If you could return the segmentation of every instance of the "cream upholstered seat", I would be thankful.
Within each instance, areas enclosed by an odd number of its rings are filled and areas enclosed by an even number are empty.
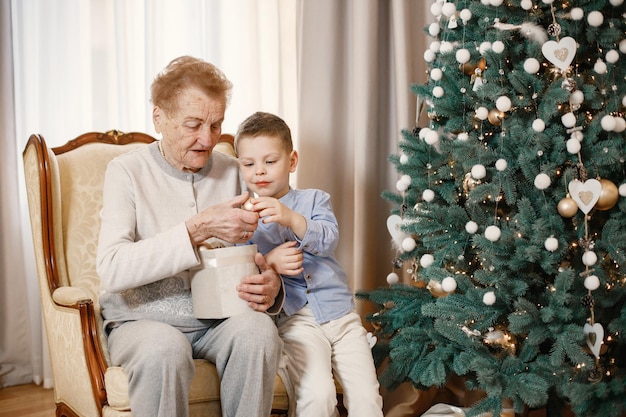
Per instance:
[[[115,130],[105,133],[86,133],[60,147],[48,148],[42,135],[31,135],[23,154],[29,209],[41,297],[42,309],[51,358],[57,416],[119,417],[132,415],[129,404],[128,379],[123,368],[110,366],[98,303],[99,281],[95,268],[96,248],[100,224],[99,213],[102,203],[102,191],[105,169],[109,161],[117,155],[154,141],[151,136],[141,133],[122,133]],[[196,360],[196,370],[189,398],[191,416],[221,416],[218,376],[214,365],[204,360]],[[284,413],[288,408],[288,398],[281,380],[277,375],[275,382],[274,408],[276,413]],[[233,136],[225,135],[226,142]]]

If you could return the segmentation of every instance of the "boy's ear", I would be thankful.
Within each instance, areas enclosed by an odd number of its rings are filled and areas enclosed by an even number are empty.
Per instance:
[[[292,150],[291,154],[290,155],[290,173],[291,173],[295,172],[298,162],[298,153],[296,150]]]

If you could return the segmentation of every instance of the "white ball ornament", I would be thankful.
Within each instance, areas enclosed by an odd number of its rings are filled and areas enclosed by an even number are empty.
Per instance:
[[[605,56],[606,61],[612,64],[615,64],[619,59],[619,54],[616,50],[612,49],[607,52]]]
[[[544,245],[545,249],[549,251],[549,252],[553,252],[557,250],[558,248],[558,241],[554,236],[550,236],[545,240]]]
[[[498,159],[495,164],[496,169],[501,172],[505,170],[507,170],[506,169],[508,165],[506,160],[501,158],[502,159]]]
[[[393,272],[392,272],[387,275],[386,280],[389,285],[393,285],[398,283],[399,281],[399,277],[397,273]]]
[[[483,296],[483,300],[482,300],[485,305],[492,305],[495,303],[496,299],[495,293],[492,291],[488,291],[490,292],[486,292]]]
[[[448,17],[455,15],[456,11],[456,7],[454,3],[452,2],[448,2],[443,4],[442,9],[442,14]]]
[[[603,130],[608,131],[614,131],[616,124],[615,117],[607,114],[601,118],[601,126]]]
[[[427,127],[421,128],[418,134],[418,137],[424,141],[427,134],[427,133],[432,131],[433,130]]]
[[[421,256],[420,261],[420,265],[424,268],[426,268],[430,266],[434,263],[434,259],[433,255],[429,254],[425,254]]]
[[[576,7],[571,9],[570,14],[572,20],[579,21],[577,20],[582,20],[584,16],[584,12],[582,8]]]
[[[587,266],[591,266],[596,264],[597,260],[597,255],[592,251],[588,250],[583,253],[582,260],[583,264]]]
[[[626,95],[622,97],[622,106],[626,107]]]
[[[622,184],[621,184],[618,189],[619,195],[623,197],[626,197],[626,183]]]
[[[532,9],[533,5],[532,1],[530,0],[521,0],[520,5],[521,6],[523,10],[528,10]]]
[[[402,192],[406,191],[409,187],[408,185],[400,180],[399,179],[396,183],[396,189],[401,192]]]
[[[492,44],[488,41],[483,41],[479,46],[479,52],[482,54],[492,49]]]
[[[457,135],[457,139],[464,142],[468,140],[469,140],[469,136],[467,132],[462,132]]]
[[[423,191],[422,196],[423,200],[427,202],[432,202],[435,196],[435,195],[434,191],[430,189],[427,189]]]
[[[502,112],[506,112],[510,110],[512,105],[511,100],[506,96],[502,96],[498,97],[495,104],[497,109]]]
[[[551,180],[549,176],[544,173],[540,173],[535,177],[534,182],[535,187],[541,190],[543,190],[549,188],[551,184]]]
[[[609,0],[609,2],[611,5],[616,7],[621,5],[623,4],[623,0]]]
[[[579,90],[575,90],[570,94],[569,101],[572,104],[577,105],[575,104],[581,105],[584,101],[584,94],[583,92]]]
[[[554,0],[543,0],[541,1],[545,4],[549,4],[553,3]]]
[[[587,277],[586,277],[584,281],[584,287],[590,291],[593,291],[599,288],[600,284],[600,282],[599,278],[595,275],[591,275]]]
[[[478,230],[478,225],[476,222],[472,221],[468,221],[465,226],[465,230],[470,234],[473,234],[477,232]]]
[[[490,5],[490,0],[480,0],[481,4],[486,5],[486,6]]]
[[[581,132],[583,131],[575,131],[571,133],[570,138],[573,139],[577,140],[578,142],[582,142],[583,138],[584,140],[584,134]]]
[[[448,53],[453,51],[454,47],[454,46],[451,42],[447,41],[443,41],[441,44],[440,48],[440,52],[443,53]]]
[[[435,68],[430,71],[430,78],[435,81],[437,81],[441,80],[443,73],[441,69],[439,68]]]
[[[480,120],[486,120],[488,116],[489,112],[489,110],[485,107],[481,106],[476,109],[475,112],[476,117]]]
[[[561,121],[562,123],[566,128],[570,128],[575,126],[576,122],[576,117],[573,112],[568,112],[561,117]]]
[[[544,121],[541,119],[535,119],[532,124],[532,128],[534,131],[539,133],[544,131],[546,126]]]
[[[491,6],[498,7],[502,5],[503,1],[504,0],[490,0],[489,3]]]
[[[472,13],[469,9],[465,8],[466,9],[462,9],[459,15],[459,16],[465,25],[470,19],[471,21]]]
[[[615,122],[616,124],[613,130],[615,132],[621,133],[622,132],[625,130],[626,130],[626,120],[620,117],[614,117]]]
[[[589,13],[587,17],[587,21],[590,26],[597,27],[601,26],[603,23],[604,18],[602,13],[599,11],[593,11]]]
[[[594,70],[596,73],[601,75],[606,73],[607,71],[607,66],[605,62],[600,59],[598,59],[594,65]]]
[[[455,279],[453,277],[449,276],[442,280],[441,285],[442,289],[446,292],[450,293],[455,291],[457,287],[457,283]]]
[[[581,142],[579,141],[575,138],[571,138],[566,141],[566,148],[568,152],[569,153],[573,155],[577,154],[581,149]]]
[[[438,17],[442,14],[442,4],[439,2],[433,2],[430,7],[430,12],[433,16]]]
[[[428,33],[433,37],[436,37],[440,32],[440,25],[436,22],[434,22],[429,25]]]
[[[399,161],[402,165],[406,165],[408,163],[409,159],[407,155],[405,154],[401,154],[399,160]]]
[[[433,88],[433,96],[437,98],[440,98],[444,95],[444,91],[442,87],[441,86],[437,86]]]
[[[463,48],[456,51],[455,55],[456,61],[460,64],[464,64],[470,61],[470,52],[466,49]]]
[[[619,44],[619,49],[621,53],[626,54],[626,39],[622,39]]]
[[[503,42],[501,41],[494,41],[492,45],[492,50],[496,53],[500,54],[501,53],[505,50],[505,46]]]
[[[403,240],[401,245],[404,252],[410,252],[415,249],[417,245],[415,241],[412,237],[408,237]]]
[[[498,241],[501,236],[501,231],[499,227],[494,225],[493,225],[486,227],[484,235],[487,239],[492,242],[494,242]]]
[[[440,51],[441,43],[440,41],[436,40],[434,40],[434,41],[430,43],[429,49],[434,52],[436,53]]]
[[[526,59],[523,66],[525,72],[529,73],[530,74],[534,74],[538,72],[540,68],[540,64],[538,60],[535,58],[530,58]]]
[[[431,145],[435,145],[439,143],[440,139],[438,132],[434,130],[430,130],[424,135],[424,140],[427,144]]]
[[[410,186],[412,181],[412,180],[411,176],[407,174],[403,174],[400,178],[400,180],[408,186]]]
[[[479,180],[485,177],[486,175],[486,169],[484,165],[480,164],[477,164],[472,167],[471,171],[471,175],[473,179]]]
[[[435,52],[429,49],[428,49],[424,51],[423,57],[424,61],[429,63],[434,61],[436,56]]]

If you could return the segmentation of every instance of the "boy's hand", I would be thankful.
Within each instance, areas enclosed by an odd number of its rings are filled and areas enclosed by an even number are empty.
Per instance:
[[[266,255],[266,259],[269,265],[280,275],[293,276],[300,274],[303,270],[302,266],[303,256],[303,252],[295,247],[298,243],[295,241],[288,241],[276,247]]]
[[[248,200],[246,208],[258,213],[259,217],[262,218],[263,223],[277,223],[282,226],[290,228],[298,237],[302,239],[306,231],[306,220],[303,216],[284,205],[278,199],[271,197],[256,197]]]

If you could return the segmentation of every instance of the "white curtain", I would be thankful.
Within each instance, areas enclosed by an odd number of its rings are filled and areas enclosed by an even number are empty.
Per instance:
[[[141,0],[2,0],[1,4],[2,107],[0,126],[4,134],[0,153],[1,229],[0,324],[0,386],[45,379],[40,324],[37,309],[37,293],[21,168],[21,153],[30,134],[40,132],[53,147],[88,131],[143,131],[154,135],[148,88],[154,75],[176,56],[187,54],[201,57],[218,65],[235,84],[223,131],[234,132],[238,123],[256,110],[272,111],[285,119],[292,128],[301,157],[294,186],[322,188],[331,193],[340,226],[341,240],[337,255],[350,276],[355,291],[385,285],[385,277],[391,270],[392,251],[386,225],[389,207],[379,196],[384,189],[392,189],[397,177],[386,157],[396,151],[400,128],[411,127],[415,118],[415,98],[409,93],[410,84],[425,79],[422,63],[424,15],[428,5],[421,0]],[[5,371],[5,365],[22,360],[26,365],[25,377]],[[10,352],[26,354],[27,359],[4,359]],[[18,299],[23,309],[5,307],[10,299]],[[9,323],[20,323],[21,336],[16,337]],[[33,308],[26,307],[26,292]]]

